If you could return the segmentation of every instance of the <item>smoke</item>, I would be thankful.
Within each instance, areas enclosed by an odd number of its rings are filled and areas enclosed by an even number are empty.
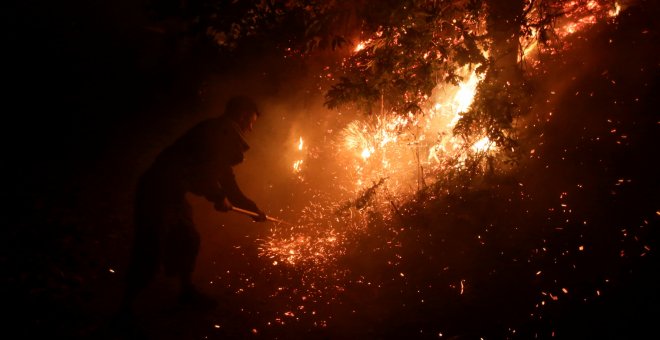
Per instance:
[[[319,195],[336,195],[337,191],[333,180],[341,170],[333,160],[333,155],[326,152],[343,126],[356,115],[331,111],[323,106],[326,79],[318,78],[329,59],[338,57],[326,55],[315,59],[275,58],[263,55],[244,61],[244,66],[218,75],[209,76],[202,88],[200,109],[181,116],[159,133],[168,137],[159,140],[173,140],[199,121],[222,114],[226,101],[233,95],[244,94],[252,97],[258,104],[261,114],[252,131],[245,136],[250,148],[245,154],[245,161],[234,168],[236,179],[242,191],[270,216],[298,225],[304,214],[303,210],[311,204],[319,204]],[[212,203],[189,193],[187,197],[193,208],[194,221],[202,237],[202,247],[195,276],[197,280],[214,281],[212,291],[246,286],[244,279],[253,280],[251,275],[272,277],[258,271],[271,270],[271,259],[259,256],[259,248],[281,227],[271,222],[255,223],[247,216],[233,212],[223,213],[215,211]],[[302,171],[294,172],[293,163],[300,161]],[[306,225],[302,231],[311,233],[314,226]],[[249,263],[260,263],[254,267],[247,267]],[[229,271],[237,275],[221,275]]]

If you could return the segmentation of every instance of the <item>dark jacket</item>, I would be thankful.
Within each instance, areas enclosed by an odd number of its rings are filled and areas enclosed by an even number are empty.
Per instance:
[[[154,163],[141,178],[141,189],[158,196],[155,200],[167,200],[163,203],[174,203],[184,199],[185,193],[189,192],[202,196],[215,203],[221,203],[226,196],[232,204],[238,207],[253,211],[258,211],[256,204],[242,193],[235,179],[232,167],[242,162],[244,158],[243,153],[249,149],[237,125],[232,121],[223,117],[219,117],[206,120],[198,124],[158,155]]]
[[[173,275],[192,272],[200,244],[200,237],[193,223],[192,210],[185,198],[187,191],[202,196],[215,203],[222,204],[226,196],[233,205],[252,211],[259,211],[255,203],[245,196],[237,185],[232,168],[243,161],[243,153],[248,150],[248,146],[235,123],[225,118],[220,117],[206,120],[198,124],[160,153],[150,168],[143,174],[138,184],[135,203],[135,238],[131,263],[128,275],[129,288],[143,287],[155,274],[162,262],[167,273]]]

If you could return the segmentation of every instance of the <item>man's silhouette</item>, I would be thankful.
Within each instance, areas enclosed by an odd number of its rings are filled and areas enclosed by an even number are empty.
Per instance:
[[[255,203],[242,193],[235,179],[232,167],[242,162],[244,153],[249,148],[242,135],[250,131],[259,114],[257,107],[249,97],[237,96],[228,100],[223,115],[200,122],[159,154],[154,162],[139,180],[135,200],[135,237],[127,277],[125,294],[120,311],[130,314],[134,302],[139,293],[152,281],[162,267],[167,275],[179,277],[180,283],[179,304],[210,308],[216,304],[214,300],[201,294],[193,285],[192,277],[201,239],[193,224],[191,208],[184,197],[188,192],[202,196],[214,203],[215,210],[228,211],[232,205],[258,213],[257,221],[266,221],[266,216]]]

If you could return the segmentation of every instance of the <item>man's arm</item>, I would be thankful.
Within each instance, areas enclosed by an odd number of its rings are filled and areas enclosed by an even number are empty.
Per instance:
[[[231,204],[240,208],[254,212],[263,215],[263,213],[252,200],[247,197],[240,189],[235,179],[235,176],[231,167],[225,167],[218,176],[218,182],[222,191],[223,191]]]
[[[194,194],[205,197],[208,201],[213,202],[216,210],[223,211],[229,210],[229,206],[225,205],[226,195],[219,185],[216,176],[209,171],[198,171],[195,176],[191,176],[188,180],[188,190]]]

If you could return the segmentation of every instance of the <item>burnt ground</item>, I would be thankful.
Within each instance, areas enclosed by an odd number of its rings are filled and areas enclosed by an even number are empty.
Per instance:
[[[1,260],[5,308],[4,329],[19,337],[196,339],[201,338],[487,338],[637,338],[656,333],[658,295],[659,159],[660,35],[657,4],[642,3],[623,12],[615,23],[601,24],[572,41],[572,50],[547,60],[547,70],[531,79],[535,90],[532,112],[520,126],[523,156],[515,172],[482,180],[422,204],[410,203],[402,219],[392,222],[372,221],[369,232],[355,238],[340,261],[316,275],[312,268],[273,267],[271,260],[258,257],[258,242],[268,232],[235,216],[217,217],[207,203],[194,198],[203,241],[196,282],[221,303],[218,309],[207,312],[174,308],[175,283],[162,276],[139,302],[133,327],[118,329],[109,326],[120,295],[131,239],[132,190],[139,175],[162,146],[203,115],[198,109],[195,72],[180,72],[181,61],[149,61],[144,51],[157,50],[168,44],[145,33],[132,35],[130,20],[117,31],[106,31],[94,16],[82,16],[86,9],[15,7],[16,14],[30,11],[31,16],[8,16],[8,20],[21,34],[9,30],[10,66],[2,168],[6,178]],[[259,88],[272,98],[285,93],[273,84]],[[234,75],[247,71],[247,67],[232,70]],[[144,48],[144,40],[155,44]]]

